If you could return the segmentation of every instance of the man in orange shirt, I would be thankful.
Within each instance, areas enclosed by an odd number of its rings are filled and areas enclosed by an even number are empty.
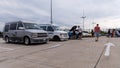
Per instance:
[[[95,41],[98,41],[99,40],[100,32],[100,28],[98,23],[94,29],[95,35]]]

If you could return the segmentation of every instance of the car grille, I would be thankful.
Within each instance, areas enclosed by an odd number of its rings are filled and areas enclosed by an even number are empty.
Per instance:
[[[38,37],[47,37],[48,36],[47,33],[38,33]]]
[[[67,37],[69,35],[65,33],[64,36],[65,37]]]

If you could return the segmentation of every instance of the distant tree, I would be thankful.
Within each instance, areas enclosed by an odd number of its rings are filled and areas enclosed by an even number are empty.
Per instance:
[[[103,36],[106,36],[107,34],[107,32],[103,31],[102,31],[99,33]]]

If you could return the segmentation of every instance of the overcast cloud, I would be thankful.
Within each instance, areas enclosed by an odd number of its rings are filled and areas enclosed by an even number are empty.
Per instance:
[[[93,27],[93,22],[100,24],[101,27],[104,28],[119,28],[120,26],[120,7],[120,0],[53,0],[53,23],[57,24],[61,26],[65,26],[70,27],[74,25],[78,25],[83,26],[81,17],[83,14],[83,9],[84,11],[84,15],[86,16],[85,23],[85,28],[88,29]],[[50,0],[0,0],[0,29],[2,30],[5,23],[6,22],[22,20],[25,21],[29,21],[39,23],[50,23]]]

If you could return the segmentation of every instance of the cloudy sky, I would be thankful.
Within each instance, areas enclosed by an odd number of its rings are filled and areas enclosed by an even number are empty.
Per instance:
[[[120,0],[53,0],[53,23],[56,24],[57,24],[63,27],[70,27],[74,25],[80,25],[82,28],[83,23],[82,22],[82,18],[83,12],[84,10],[84,15],[86,16],[85,21],[85,28],[88,29],[93,28],[94,25],[96,25],[92,22],[100,24],[101,28],[119,28],[120,26]],[[52,0],[0,0],[0,30],[2,30],[5,23],[5,22],[16,21],[20,20],[34,22],[42,24],[43,23],[50,23],[50,1]]]

